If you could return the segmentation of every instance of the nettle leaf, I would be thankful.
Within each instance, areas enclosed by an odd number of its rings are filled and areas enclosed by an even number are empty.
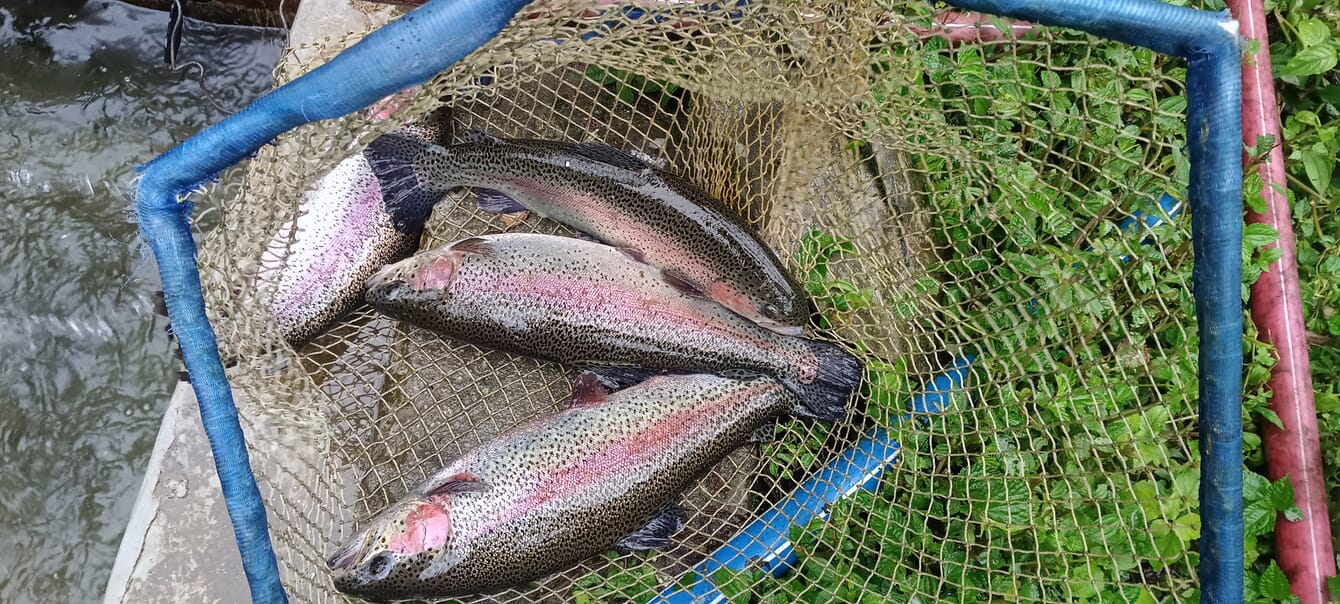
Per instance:
[[[1256,410],[1260,416],[1277,428],[1281,430],[1287,430],[1277,413],[1270,409],[1266,408],[1261,408]]]
[[[1288,474],[1286,474],[1279,479],[1271,483],[1266,489],[1266,493],[1273,507],[1279,511],[1284,511],[1295,505],[1295,494]]]
[[[1308,76],[1322,74],[1337,66],[1337,53],[1334,47],[1327,45],[1325,46],[1315,46],[1301,50],[1290,59],[1283,68],[1278,71],[1278,75],[1287,76]]]
[[[1254,501],[1268,498],[1268,490],[1270,486],[1270,482],[1266,478],[1255,472],[1249,471],[1243,472],[1243,489],[1245,501]]]
[[[1290,600],[1292,596],[1290,589],[1289,580],[1276,561],[1271,560],[1270,564],[1262,573],[1257,587],[1260,594],[1274,600],[1285,601]]]
[[[1253,537],[1268,534],[1273,530],[1278,512],[1267,501],[1259,500],[1244,506],[1244,531],[1247,536]]]
[[[1272,226],[1268,224],[1258,223],[1248,224],[1244,229],[1243,238],[1243,245],[1250,249],[1256,249],[1275,242],[1279,237],[1279,232]]]
[[[1297,25],[1299,40],[1304,47],[1318,46],[1329,40],[1331,36],[1330,29],[1325,23],[1318,19],[1312,18],[1306,18],[1299,21]]]
[[[1317,192],[1324,196],[1329,188],[1336,162],[1335,156],[1328,151],[1323,143],[1319,142],[1310,148],[1301,150],[1299,155],[1310,183]],[[1331,64],[1335,65],[1334,59]]]
[[[1259,214],[1266,213],[1267,207],[1262,193],[1263,189],[1263,184],[1259,172],[1253,171],[1244,176],[1243,182],[1243,192],[1245,202],[1252,211]]]

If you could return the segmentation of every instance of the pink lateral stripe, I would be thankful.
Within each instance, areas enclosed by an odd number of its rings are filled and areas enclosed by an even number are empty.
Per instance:
[[[669,444],[683,442],[687,437],[720,420],[725,412],[764,391],[781,387],[773,382],[765,382],[732,394],[720,397],[708,404],[684,409],[661,419],[647,429],[628,434],[604,448],[593,452],[564,467],[554,468],[543,480],[536,483],[522,496],[518,497],[481,530],[485,533],[506,524],[553,500],[568,498],[577,491],[609,484],[630,468],[646,463],[665,453]]]
[[[703,313],[697,308],[683,304],[679,298],[645,297],[639,292],[611,287],[609,283],[581,283],[575,279],[556,277],[549,273],[529,273],[530,277],[516,276],[509,278],[476,278],[466,287],[483,291],[513,295],[545,301],[549,304],[574,313],[591,313],[592,309],[602,308],[620,311],[606,313],[609,317],[626,322],[634,328],[644,328],[648,325],[659,324],[681,329],[695,329],[712,333],[720,337],[739,338],[762,350],[773,351],[777,349],[773,342],[746,331],[734,329],[729,325]]]
[[[1286,185],[1280,129],[1267,36],[1266,18],[1261,0],[1228,0],[1228,4],[1245,38],[1260,40],[1256,55],[1242,64],[1243,132],[1245,145],[1254,146],[1258,136],[1271,136],[1275,139],[1267,160],[1257,168],[1264,184],[1262,194],[1267,210],[1263,215],[1248,211],[1247,222],[1272,225],[1281,235],[1275,246],[1283,253],[1251,288],[1251,313],[1263,341],[1275,346],[1279,358],[1268,383],[1272,392],[1271,409],[1282,419],[1285,431],[1266,424],[1263,438],[1270,479],[1275,480],[1288,473],[1304,518],[1292,523],[1281,516],[1276,525],[1277,560],[1290,580],[1292,592],[1305,604],[1321,604],[1327,600],[1325,578],[1335,575],[1336,571],[1323,475],[1316,413],[1299,288],[1294,236],[1287,197],[1283,194]]]

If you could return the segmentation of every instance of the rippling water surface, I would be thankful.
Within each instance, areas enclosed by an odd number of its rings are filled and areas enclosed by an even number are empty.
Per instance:
[[[161,62],[166,14],[105,1],[0,0],[0,587],[0,603],[99,601],[175,378],[162,319],[152,313],[153,271],[143,261],[130,212],[134,168],[264,92],[281,48],[280,32],[188,22],[180,60],[199,64],[174,71]]]

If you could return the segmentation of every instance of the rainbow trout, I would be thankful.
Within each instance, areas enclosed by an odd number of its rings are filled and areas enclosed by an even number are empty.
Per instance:
[[[653,166],[643,159],[601,143],[570,143],[530,140],[508,140],[471,132],[472,142],[443,147],[421,142],[408,142],[417,148],[409,171],[398,164],[385,168],[427,190],[444,191],[461,186],[475,189],[482,209],[498,212],[513,212],[526,209],[569,226],[610,245],[639,250],[646,261],[695,286],[726,307],[766,327],[788,335],[799,335],[813,308],[803,287],[784,269],[776,255],[737,214],[682,177]]]
[[[862,367],[856,358],[834,344],[778,334],[733,313],[675,277],[640,261],[639,252],[574,238],[512,232],[465,239],[385,267],[368,280],[366,299],[380,312],[455,339],[495,349],[587,367],[706,372],[745,370],[774,376],[812,408],[842,410],[862,376]]]
[[[486,593],[518,586],[573,566],[610,549],[637,551],[667,547],[685,519],[676,505],[680,495],[732,451],[753,439],[755,432],[787,413],[841,420],[831,409],[807,409],[775,381],[764,377],[740,380],[705,374],[658,376],[627,389],[607,395],[590,373],[576,379],[572,407],[516,427],[463,454],[378,515],[327,559],[337,590],[377,601],[438,598]]]
[[[408,257],[418,250],[424,225],[433,207],[444,195],[430,190],[413,190],[390,179],[383,170],[398,163],[403,164],[410,148],[403,143],[410,140],[444,141],[450,130],[444,110],[372,141],[363,151],[343,160],[305,192],[295,221],[286,221],[269,243],[260,263],[259,282],[274,288],[269,310],[286,341],[298,347],[337,323],[363,301],[363,287],[367,278],[382,266]]]

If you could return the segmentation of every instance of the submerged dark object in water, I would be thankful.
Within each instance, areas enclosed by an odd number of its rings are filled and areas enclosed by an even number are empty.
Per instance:
[[[676,504],[681,494],[728,454],[748,442],[757,431],[787,413],[841,419],[828,409],[807,409],[774,380],[764,377],[742,380],[702,374],[653,377],[631,388],[607,395],[590,373],[577,379],[571,408],[513,428],[456,459],[380,514],[338,549],[327,562],[339,591],[376,600],[430,599],[492,592],[536,580],[614,548],[629,552],[667,547],[685,521]]]

